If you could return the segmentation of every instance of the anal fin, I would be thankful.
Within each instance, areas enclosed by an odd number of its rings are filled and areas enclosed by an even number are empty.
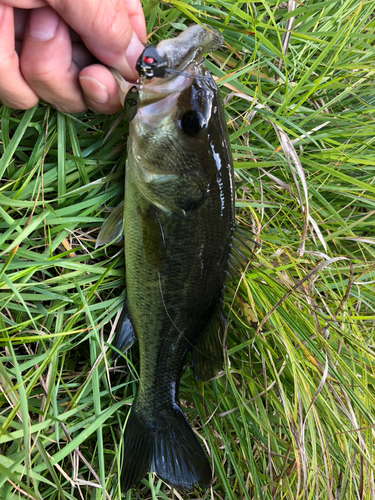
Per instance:
[[[224,345],[223,347],[224,337],[225,323],[223,315],[221,301],[215,310],[208,322],[205,329],[199,338],[196,345],[191,351],[191,358],[194,374],[196,378],[206,381],[214,377],[219,371],[223,369],[224,357]]]

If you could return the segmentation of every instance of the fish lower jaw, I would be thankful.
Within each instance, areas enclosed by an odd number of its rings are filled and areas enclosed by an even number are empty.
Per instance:
[[[144,105],[139,108],[136,118],[142,121],[142,126],[146,125],[149,126],[153,124],[158,127],[162,127],[162,123],[163,119],[170,119],[171,114],[175,113],[177,109],[177,101],[179,97],[180,93],[174,93],[157,101],[150,104]]]

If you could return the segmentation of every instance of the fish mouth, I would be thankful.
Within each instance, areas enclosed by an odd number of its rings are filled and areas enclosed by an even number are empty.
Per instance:
[[[150,90],[152,89],[154,92],[158,92],[162,94],[167,94],[175,92],[180,92],[184,90],[191,81],[192,77],[189,73],[185,72],[176,76],[175,75],[165,78],[155,78],[148,83],[146,79],[145,85],[145,89]]]
[[[193,83],[195,78],[202,78],[202,62],[192,61],[187,67],[183,67],[183,72],[178,67],[171,75],[164,78],[159,78],[155,77],[150,80],[143,80],[140,90],[140,109],[158,101],[164,100],[168,96],[172,94],[180,94]]]
[[[180,91],[176,91],[166,96],[165,96],[157,101],[150,104],[144,105],[139,108],[136,118],[142,120],[145,124],[149,125],[153,123],[157,124],[159,128],[164,117],[169,116],[177,111],[177,102],[180,95]]]
[[[135,124],[139,120],[148,127],[153,128],[162,126],[163,119],[171,116],[177,112],[177,102],[182,92],[192,85],[197,74],[197,63],[193,62],[187,67],[183,73],[170,76],[166,78],[154,78],[150,80],[146,80],[142,85],[140,91],[140,106],[134,120]]]

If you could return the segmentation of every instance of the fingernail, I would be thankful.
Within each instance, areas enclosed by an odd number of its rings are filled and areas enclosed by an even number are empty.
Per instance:
[[[137,75],[136,69],[136,63],[139,57],[144,49],[144,45],[140,41],[134,31],[130,41],[130,42],[125,52],[125,57],[128,64],[131,70]]]
[[[48,41],[54,37],[60,20],[59,16],[49,7],[45,7],[30,11],[29,23],[28,28],[28,35],[36,40],[41,41]]]
[[[79,78],[83,91],[88,98],[93,102],[99,104],[106,104],[109,100],[109,95],[107,87],[94,78],[87,76],[81,76]]]

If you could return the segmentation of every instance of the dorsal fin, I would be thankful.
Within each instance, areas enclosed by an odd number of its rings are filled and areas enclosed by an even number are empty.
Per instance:
[[[232,240],[231,249],[230,262],[232,269],[229,274],[233,275],[233,267],[237,273],[242,274],[246,268],[246,267],[253,256],[253,247],[260,245],[250,236],[252,236],[251,232],[246,228],[241,227],[243,226],[236,226],[234,232]]]

